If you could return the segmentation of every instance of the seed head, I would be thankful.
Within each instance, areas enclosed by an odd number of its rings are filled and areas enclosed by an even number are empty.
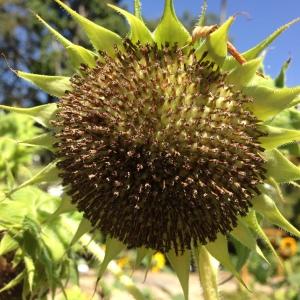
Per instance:
[[[246,215],[251,204],[251,198],[259,193],[257,186],[263,182],[265,170],[258,139],[263,135],[257,128],[258,120],[247,108],[251,100],[226,82],[226,74],[221,73],[213,62],[205,61],[205,53],[199,61],[194,52],[187,53],[175,46],[164,46],[161,50],[155,45],[134,45],[126,40],[122,52],[116,49],[115,58],[102,53],[94,68],[82,67],[82,76],[77,75],[72,78],[72,90],[60,99],[57,118],[53,123],[59,143],[55,144],[60,161],[59,166],[64,185],[69,187],[68,193],[72,196],[73,201],[91,223],[105,234],[118,239],[131,247],[143,246],[165,252],[173,248],[177,253],[198,244],[205,244],[216,239],[218,233],[226,234],[236,226],[238,216]]]

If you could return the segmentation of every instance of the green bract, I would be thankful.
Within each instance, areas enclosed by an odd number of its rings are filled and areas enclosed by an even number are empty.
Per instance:
[[[155,31],[151,33],[142,20],[139,1],[135,1],[135,15],[115,6],[109,5],[126,18],[131,28],[126,39],[84,18],[60,1],[56,0],[82,28],[94,47],[93,51],[70,42],[38,16],[39,19],[65,48],[74,67],[74,73],[68,77],[39,75],[18,72],[19,76],[60,99],[57,106],[53,104],[28,109],[1,107],[5,109],[30,115],[40,124],[48,128],[49,132],[32,140],[32,144],[47,147],[56,154],[57,159],[30,180],[21,184],[22,188],[33,183],[56,180],[58,176],[62,177],[66,192],[71,198],[73,204],[62,202],[60,212],[74,210],[76,206],[86,217],[80,225],[73,242],[92,228],[97,228],[107,235],[106,253],[99,272],[100,279],[109,262],[128,246],[137,248],[137,262],[159,250],[164,252],[177,274],[187,300],[190,262],[193,256],[197,264],[206,299],[217,298],[215,274],[211,260],[216,259],[242,282],[237,268],[231,260],[228,250],[228,240],[232,239],[265,259],[264,255],[256,243],[258,237],[277,255],[258,222],[258,214],[300,238],[300,232],[283,217],[271,196],[281,183],[289,183],[300,179],[300,169],[289,161],[277,147],[298,140],[299,130],[282,126],[280,120],[290,113],[298,114],[291,108],[299,102],[300,87],[290,88],[276,87],[272,80],[258,73],[263,60],[258,56],[276,37],[299,19],[295,20],[276,31],[262,42],[243,54],[247,62],[241,66],[227,52],[228,31],[234,20],[233,16],[207,37],[193,43],[190,35],[176,16],[172,0],[166,0],[163,15]]]

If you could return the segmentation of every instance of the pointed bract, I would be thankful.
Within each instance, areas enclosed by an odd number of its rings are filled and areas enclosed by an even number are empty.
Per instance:
[[[248,85],[256,75],[256,73],[261,65],[262,64],[262,60],[261,58],[257,58],[245,63],[241,65],[239,65],[228,74],[227,79],[228,82],[235,85],[239,87],[243,87]]]
[[[83,217],[79,225],[75,234],[70,243],[70,245],[69,247],[73,246],[83,235],[91,231],[93,228],[91,224],[87,219]]]
[[[243,286],[247,288],[240,275],[231,261],[228,249],[228,243],[226,237],[221,234],[218,234],[217,239],[213,242],[211,242],[206,245],[205,246],[209,253],[214,257],[226,268],[236,277]]]
[[[206,39],[204,43],[202,43],[196,51],[196,54],[198,58],[202,57],[203,53],[208,51],[208,54],[206,59],[210,59],[217,63],[220,66],[222,66],[226,57],[227,53],[228,32],[234,20],[234,17],[231,17],[215,31],[209,35]]]
[[[51,104],[48,104],[37,106],[30,108],[22,108],[14,107],[10,106],[0,105],[0,109],[6,110],[10,112],[13,112],[22,114],[27,115],[33,118],[36,122],[45,127],[51,127],[50,122],[54,117],[55,114],[57,110],[57,104],[53,103],[49,103]]]
[[[138,41],[142,44],[148,44],[146,43],[152,44],[153,42],[152,34],[143,22],[142,20],[126,11],[116,6],[109,4],[107,5],[124,16],[127,20],[131,28],[129,36],[130,39],[135,45]]]
[[[256,240],[249,229],[242,223],[239,220],[238,225],[238,226],[234,228],[232,232],[230,234],[237,240],[242,244],[252,251],[256,252],[259,256],[260,256],[267,262],[268,262],[266,258],[259,247],[258,246],[256,242]]]
[[[191,252],[187,250],[185,251],[180,255],[176,255],[175,251],[171,249],[166,255],[170,263],[177,275],[184,293],[185,300],[189,300],[189,278],[191,259]]]
[[[273,117],[284,109],[289,107],[291,102],[300,94],[300,87],[294,88],[280,88],[282,89],[275,88],[271,88],[263,86],[253,86],[255,85],[243,88],[243,92],[247,95],[253,98],[253,103],[249,107],[257,117],[260,120],[264,121]]]
[[[52,76],[36,74],[23,72],[22,71],[18,71],[17,73],[19,77],[24,79],[29,82],[35,85],[39,88],[43,90],[45,92],[51,95],[56,97],[60,97],[64,95],[66,91],[70,91],[72,89],[71,86],[70,79],[69,77],[61,76]]]
[[[57,162],[56,160],[49,164],[40,171],[38,172],[32,177],[15,188],[10,191],[9,194],[11,194],[23,188],[31,185],[38,184],[45,182],[53,182],[57,181],[59,177],[58,178],[59,171],[56,166]]]
[[[292,234],[300,238],[300,233],[298,229],[297,229],[286,220],[277,207],[275,203],[271,198],[264,194],[262,194],[252,200],[253,205],[256,211],[257,211],[268,219],[271,223],[276,225],[287,231]]]
[[[165,4],[164,11],[163,15],[157,27],[154,32],[154,39],[158,46],[159,47],[168,43],[172,45],[176,44],[181,47],[187,44],[192,40],[190,35],[183,25],[178,19],[176,15],[174,7],[173,0],[165,0]]]
[[[118,256],[122,250],[123,250],[127,247],[123,243],[113,238],[107,238],[106,243],[105,256],[103,262],[102,262],[97,276],[98,280],[102,278],[103,275],[107,268],[108,264]]]
[[[257,219],[256,214],[254,210],[251,210],[248,214],[247,216],[240,218],[240,221],[250,228],[264,243],[272,253],[279,263],[282,265],[282,262],[273,246],[272,245],[264,231],[259,224]]]
[[[134,0],[134,15],[141,20],[142,20],[141,8],[141,4],[140,0]]]
[[[66,10],[74,19],[74,20],[78,22],[84,30],[93,45],[96,50],[107,51],[110,55],[114,55],[115,52],[114,49],[115,46],[122,46],[122,38],[115,33],[103,27],[98,25],[77,13],[65,4],[59,0],[53,0],[56,2]]]
[[[53,144],[55,143],[55,139],[51,133],[43,133],[43,134],[33,137],[33,138],[20,141],[17,143],[22,144],[28,146],[35,146],[45,148],[53,152],[54,152],[54,149]]]

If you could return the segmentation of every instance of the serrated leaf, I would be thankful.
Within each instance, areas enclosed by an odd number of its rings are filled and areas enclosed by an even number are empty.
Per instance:
[[[72,86],[70,81],[70,77],[60,76],[52,76],[36,74],[23,72],[21,71],[17,71],[18,76],[35,85],[47,93],[58,98],[64,96],[66,91],[70,91],[72,90]]]
[[[267,159],[266,167],[267,171],[267,175],[268,177],[272,177],[274,179],[279,183],[287,183],[291,181],[296,181],[300,179],[300,168],[295,165],[286,158],[279,150],[275,149],[272,150],[268,151],[267,152],[266,150],[264,154]]]
[[[37,19],[46,27],[57,40],[58,41],[65,47],[71,46],[73,43],[67,39],[57,31],[51,26],[43,19],[37,14],[34,14]]]
[[[65,4],[59,0],[54,0],[69,13],[75,21],[79,23],[84,30],[91,42],[96,50],[107,51],[110,55],[114,55],[115,52],[114,49],[115,46],[122,46],[122,38],[115,33],[103,27],[98,25],[77,13]]]
[[[208,243],[205,247],[212,256],[214,257],[226,268],[236,277],[243,286],[247,288],[240,275],[231,261],[228,249],[228,244],[227,240],[225,236],[221,234],[218,234],[217,239],[213,242]]]
[[[247,62],[243,64],[239,64],[236,68],[231,71],[226,78],[227,81],[231,84],[233,84],[242,87],[247,86],[255,76],[262,62],[262,58],[258,58]]]
[[[146,44],[148,43],[152,44],[153,42],[152,34],[151,33],[142,20],[135,16],[131,14],[125,10],[113,5],[109,4],[107,5],[124,16],[127,20],[131,28],[129,36],[130,39],[134,44],[138,42],[138,41],[142,43],[142,44]]]
[[[208,36],[203,44],[202,43],[196,51],[196,55],[198,58],[202,57],[203,53],[207,51],[208,51],[208,57],[207,55],[208,60],[210,58],[220,66],[222,66],[226,57],[227,53],[228,32],[234,20],[234,17],[230,17],[226,22],[222,24],[219,28]]]
[[[4,234],[0,242],[0,256],[2,256],[8,253],[9,252],[13,251],[18,248],[18,243],[11,237],[9,233],[5,233],[7,234]]]
[[[253,205],[256,211],[263,215],[265,217],[272,223],[278,226],[296,236],[300,239],[300,233],[298,229],[297,229],[291,224],[288,221],[281,213],[277,207],[275,203],[271,198],[264,194],[259,195],[261,196],[255,197],[252,201]]]
[[[59,171],[57,167],[56,168],[57,161],[55,160],[47,165],[47,166],[40,171],[31,178],[10,191],[10,195],[11,194],[23,188],[31,185],[38,184],[45,182],[52,182],[57,181],[59,177],[58,178]]]
[[[69,55],[72,64],[75,69],[79,68],[81,64],[85,64],[91,67],[95,66],[95,58],[96,54],[91,51],[73,43],[64,37],[44,20],[38,15],[35,15],[40,22],[50,31],[53,35],[66,49]]]
[[[246,60],[250,60],[258,57],[277,37],[291,26],[300,21],[300,18],[297,18],[284,25],[278,29],[270,35],[264,40],[260,43],[254,47],[250,49],[242,54],[246,59]]]
[[[264,132],[265,132],[269,135],[260,138],[261,145],[267,150],[271,150],[277,147],[282,145],[300,140],[300,130],[293,130],[282,128],[265,125],[263,126],[262,127]]]
[[[134,0],[134,15],[141,20],[142,20],[141,9],[141,4],[140,0]]]
[[[37,106],[30,108],[22,108],[10,106],[0,105],[0,109],[6,110],[10,112],[21,113],[19,114],[27,115],[33,118],[36,122],[45,127],[51,127],[50,122],[50,121],[54,119],[56,111],[57,111],[57,104],[53,103],[49,103],[51,104],[48,104]]]
[[[279,263],[282,265],[282,262],[273,246],[272,245],[265,233],[259,224],[257,219],[256,214],[254,210],[251,210],[248,214],[247,216],[239,218],[241,219],[239,220],[243,223],[255,232],[255,233],[264,243],[272,253]]]
[[[119,241],[113,238],[109,238],[111,237],[107,238],[106,243],[105,256],[103,261],[101,264],[97,277],[97,281],[99,281],[101,279],[107,268],[108,264],[120,254],[120,252],[126,248],[126,245]]]
[[[155,42],[158,44],[158,48],[167,43],[172,44],[170,45],[176,44],[180,47],[185,45],[191,42],[191,37],[189,33],[178,19],[176,15],[174,7],[173,0],[165,0],[165,5],[163,15],[158,25],[153,34]]]
[[[267,262],[268,262],[266,258],[258,246],[256,242],[256,240],[249,229],[242,223],[239,220],[238,225],[238,226],[233,229],[230,234],[239,242],[243,245],[245,246],[252,251],[256,253],[260,256]]]
[[[290,103],[300,94],[300,87],[294,88],[282,88],[280,89],[276,88],[272,88],[264,86],[249,86],[243,88],[243,92],[247,95],[253,98],[253,103],[249,107],[257,117],[260,120],[264,121],[272,117],[273,117],[284,109],[289,107]]]
[[[184,295],[185,300],[189,300],[189,278],[191,259],[191,253],[189,250],[185,250],[182,255],[177,255],[174,250],[175,249],[171,249],[166,255],[171,265],[176,273],[181,285]]]
[[[53,134],[48,132],[37,136],[30,139],[23,140],[18,142],[20,144],[22,144],[28,146],[36,146],[40,147],[45,148],[53,152],[54,152],[54,149],[53,144],[55,143],[55,139],[53,135]]]

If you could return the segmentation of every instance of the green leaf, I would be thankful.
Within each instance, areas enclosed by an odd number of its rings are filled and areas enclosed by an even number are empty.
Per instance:
[[[196,55],[198,58],[202,57],[203,53],[207,51],[208,51],[208,58],[212,59],[214,61],[220,66],[222,66],[227,55],[227,51],[228,33],[229,29],[232,24],[234,20],[234,17],[230,17],[226,22],[222,24],[219,28],[208,36],[203,44],[202,43],[196,51]]]
[[[28,281],[29,287],[29,289],[32,293],[33,288],[33,284],[35,273],[35,266],[33,260],[28,256],[24,256],[24,260],[26,271],[27,276],[26,277]]]
[[[267,150],[271,150],[277,147],[282,145],[300,140],[300,130],[291,130],[283,128],[276,127],[265,125],[262,126],[263,130],[269,135],[260,138],[261,145]]]
[[[271,198],[264,194],[259,195],[261,196],[255,197],[252,201],[255,210],[261,214],[265,217],[272,223],[278,226],[296,236],[300,239],[300,233],[298,229],[297,229],[291,224],[288,221],[281,213],[277,207],[275,203]]]
[[[50,163],[40,171],[31,178],[10,191],[10,195],[11,194],[23,188],[31,185],[38,184],[45,182],[47,182],[47,183],[56,181],[60,178],[58,177],[59,171],[56,166],[57,162],[56,160]]]
[[[140,0],[134,0],[134,15],[141,20],[142,20],[141,9],[141,4]]]
[[[290,64],[291,60],[291,58],[289,58],[283,65],[281,69],[279,74],[274,81],[276,87],[281,88],[285,87],[286,76],[286,72]]]
[[[96,50],[106,51],[113,56],[115,52],[114,49],[115,46],[122,46],[122,38],[118,35],[111,31],[103,27],[98,25],[77,13],[65,4],[59,0],[55,0],[58,4],[64,8],[72,17],[75,21],[79,23],[84,30],[93,45]]]
[[[166,255],[171,265],[176,273],[179,280],[182,288],[183,290],[185,300],[189,300],[189,278],[191,259],[191,253],[189,250],[185,250],[182,255],[177,255],[174,250],[175,249],[171,249]]]
[[[228,249],[228,245],[227,240],[225,236],[219,233],[217,239],[213,242],[209,243],[205,246],[209,253],[214,257],[226,268],[236,277],[243,286],[247,288],[240,275],[231,261]]]
[[[163,15],[157,27],[154,32],[154,39],[158,46],[159,47],[168,43],[172,45],[177,43],[179,47],[183,46],[191,42],[191,37],[190,35],[183,25],[178,19],[176,15],[174,7],[173,0],[165,0],[165,4],[164,11]]]
[[[243,217],[240,218],[240,221],[250,228],[250,229],[254,231],[256,235],[260,238],[272,253],[279,263],[282,265],[282,262],[278,255],[276,251],[269,240],[264,231],[259,224],[257,219],[256,214],[254,210],[251,210],[248,214],[247,216]]]
[[[232,232],[230,234],[239,242],[246,247],[260,256],[266,261],[268,262],[261,250],[258,246],[256,242],[256,240],[249,229],[241,222],[239,220],[238,225],[238,226],[234,228]]]
[[[11,237],[9,233],[5,233],[7,234],[4,234],[0,242],[0,256],[2,256],[9,252],[16,250],[18,247],[18,243]]]
[[[2,288],[0,289],[0,293],[2,293],[3,292],[11,289],[17,285],[22,282],[25,276],[25,271],[24,271],[20,273],[13,279]]]
[[[53,135],[53,134],[48,132],[34,137],[33,138],[20,141],[17,142],[20,144],[22,144],[28,146],[36,146],[45,148],[53,152],[54,152],[54,149],[53,144],[55,143],[55,139]]]
[[[45,127],[51,127],[50,122],[50,121],[54,119],[56,111],[57,111],[57,104],[53,103],[49,103],[51,104],[48,104],[37,106],[30,108],[22,108],[14,107],[10,106],[0,105],[0,109],[6,110],[10,112],[21,113],[19,114],[27,115],[33,118],[36,122]]]
[[[47,93],[51,95],[56,97],[60,97],[64,96],[66,91],[70,91],[72,90],[72,86],[69,77],[61,76],[52,76],[29,73],[18,71],[17,72],[18,76],[35,85]]]
[[[98,273],[97,280],[98,281],[101,279],[107,268],[108,264],[120,254],[120,252],[126,248],[126,245],[119,241],[113,238],[109,238],[111,237],[107,238],[106,243],[105,256],[103,262],[102,262]]]
[[[300,87],[294,88],[282,88],[280,89],[276,88],[272,88],[264,86],[249,86],[244,88],[243,87],[243,92],[247,95],[253,98],[253,103],[249,107],[257,117],[260,120],[264,121],[274,116],[289,106],[292,101],[300,94]]]
[[[95,58],[96,54],[89,50],[82,47],[78,45],[76,45],[71,42],[64,37],[52,27],[38,15],[35,15],[40,22],[50,31],[53,35],[66,49],[69,55],[72,64],[75,69],[79,68],[81,64],[85,64],[91,67],[95,66]]]
[[[116,6],[109,4],[107,5],[119,13],[126,17],[131,29],[130,32],[129,37],[131,41],[135,44],[139,41],[143,44],[147,44],[148,43],[152,44],[153,42],[152,34],[143,22],[142,20],[126,11]]]
[[[286,158],[279,150],[275,149],[274,149],[270,151],[265,151],[265,155],[267,159],[266,167],[267,171],[267,175],[268,177],[272,177],[274,179],[279,183],[287,183],[291,181],[296,181],[300,179],[300,168],[295,165]]]
[[[226,78],[227,81],[232,84],[242,87],[247,86],[256,75],[256,73],[258,70],[262,62],[262,58],[257,58],[243,64],[239,64],[236,68],[231,71]]]

